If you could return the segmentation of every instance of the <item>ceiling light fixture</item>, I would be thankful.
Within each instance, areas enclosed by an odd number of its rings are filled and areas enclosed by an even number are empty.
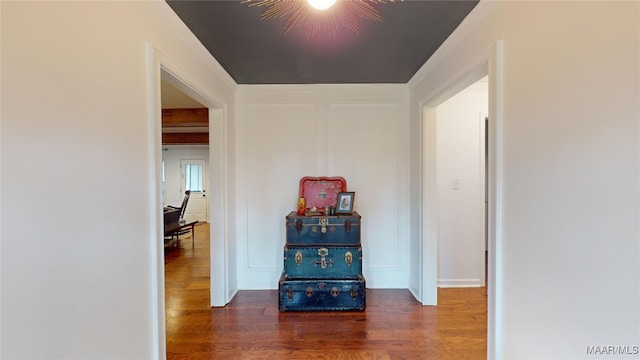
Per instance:
[[[306,38],[312,38],[321,27],[335,40],[341,27],[346,27],[355,33],[359,33],[359,20],[362,19],[382,22],[381,16],[373,5],[391,2],[399,2],[404,0],[242,0],[241,3],[247,3],[251,6],[261,7],[266,6],[267,8],[261,16],[260,20],[281,18],[286,17],[284,28],[285,33],[301,25],[305,28]],[[317,11],[316,3],[319,3],[322,11]]]
[[[325,10],[329,8],[335,4],[336,0],[307,0],[308,4],[314,8],[318,10]]]

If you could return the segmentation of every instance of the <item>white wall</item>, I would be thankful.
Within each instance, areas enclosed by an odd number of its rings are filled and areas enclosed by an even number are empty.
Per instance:
[[[164,325],[157,323],[155,249],[156,210],[153,189],[155,181],[152,111],[148,48],[149,42],[183,73],[199,81],[191,85],[216,98],[227,109],[226,116],[233,119],[235,85],[164,2],[3,2],[1,6],[2,59],[1,160],[1,241],[2,305],[0,357],[8,359],[148,359],[163,356],[163,343],[159,344],[153,330]]]
[[[499,155],[497,236],[495,246],[496,266],[500,271],[494,285],[495,299],[490,300],[489,316],[495,315],[495,337],[490,333],[489,356],[504,359],[566,359],[585,358],[588,345],[636,345],[640,344],[639,153],[639,80],[640,11],[638,2],[481,2],[465,21],[410,82],[412,127],[420,127],[422,104],[451,85],[501,39],[501,56],[493,63],[501,72],[490,79],[499,90],[492,95],[496,103],[489,109],[496,114]],[[425,242],[429,252],[438,251],[430,240]]]
[[[356,192],[354,209],[362,215],[363,272],[370,287],[406,288],[408,284],[408,231],[408,196],[407,186],[408,162],[407,94],[405,85],[346,85],[342,86],[240,86],[237,99],[239,119],[237,137],[239,193],[238,214],[238,283],[240,288],[275,288],[282,271],[283,247],[285,243],[285,216],[295,209],[300,177],[305,176],[342,176],[346,179],[348,190]]]
[[[439,228],[438,249],[438,285],[442,287],[454,287],[485,286],[485,275],[484,178],[484,133],[485,117],[488,113],[488,85],[485,81],[476,83],[450,98],[436,108],[437,128],[437,186],[439,208],[438,219]],[[459,184],[454,188],[453,180]]]

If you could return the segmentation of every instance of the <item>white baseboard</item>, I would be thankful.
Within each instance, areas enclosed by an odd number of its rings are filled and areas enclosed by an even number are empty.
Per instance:
[[[474,287],[483,287],[485,286],[484,282],[480,279],[438,279],[438,287],[445,288],[453,288]]]

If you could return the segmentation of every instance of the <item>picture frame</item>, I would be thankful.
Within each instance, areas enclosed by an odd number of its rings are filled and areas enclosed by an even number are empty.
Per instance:
[[[336,211],[335,209],[336,214],[351,214],[353,211],[354,200],[355,196],[355,192],[339,192],[337,198]]]

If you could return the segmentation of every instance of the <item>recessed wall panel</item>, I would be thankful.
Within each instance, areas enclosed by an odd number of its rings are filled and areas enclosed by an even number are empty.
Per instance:
[[[284,220],[286,214],[295,209],[299,179],[303,176],[314,172],[316,162],[317,132],[317,124],[314,105],[302,104],[264,105],[250,105],[245,108],[246,120],[246,161],[247,183],[246,190],[247,226],[247,268],[282,268],[282,251],[285,239]]]
[[[329,117],[327,133],[327,157],[328,169],[332,175],[339,175],[346,178],[349,191],[356,191],[354,208],[363,216],[362,237],[365,267],[374,270],[378,268],[399,268],[399,236],[398,232],[399,200],[399,169],[401,161],[399,151],[400,108],[398,104],[369,104],[333,104],[329,106]]]
[[[302,176],[343,176],[347,180],[348,190],[356,192],[355,207],[363,216],[362,238],[364,251],[363,270],[369,288],[405,288],[408,284],[408,187],[407,107],[405,88],[401,86],[359,85],[355,86],[280,86],[240,87],[238,112],[240,120],[237,127],[238,175],[241,185],[237,190],[238,206],[238,285],[240,289],[276,289],[283,267],[283,248],[286,239],[284,221],[286,214],[295,210],[299,181]]]

